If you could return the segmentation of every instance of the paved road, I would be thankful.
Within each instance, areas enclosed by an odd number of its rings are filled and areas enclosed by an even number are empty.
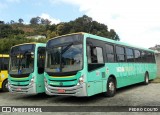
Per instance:
[[[32,95],[16,94],[12,94],[8,92],[0,92],[0,106],[44,106],[160,106],[160,83],[151,83],[148,85],[139,84],[123,88],[119,89],[118,89],[117,93],[114,97],[110,98],[107,98],[100,94],[90,97],[82,97],[62,96],[49,96],[44,94],[42,95]]]

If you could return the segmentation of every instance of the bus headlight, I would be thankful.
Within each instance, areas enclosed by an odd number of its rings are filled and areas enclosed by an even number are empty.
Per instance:
[[[44,78],[44,83],[48,84],[47,83],[47,79],[45,78]]]
[[[84,82],[84,75],[82,75],[79,79],[79,84],[83,84]]]
[[[34,83],[34,78],[33,76],[30,82],[30,86],[31,85]]]
[[[9,90],[11,88],[10,85],[9,81],[8,83],[8,86],[7,86]]]

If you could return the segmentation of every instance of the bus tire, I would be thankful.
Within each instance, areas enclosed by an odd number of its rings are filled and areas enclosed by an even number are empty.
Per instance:
[[[106,87],[107,89],[108,90],[104,93],[106,97],[113,97],[115,95],[116,91],[116,85],[115,80],[111,77],[109,77]]]
[[[144,82],[145,85],[148,85],[149,83],[149,74],[147,73],[145,73]]]
[[[2,91],[7,92],[8,90],[8,80],[7,79],[3,82],[2,87]]]

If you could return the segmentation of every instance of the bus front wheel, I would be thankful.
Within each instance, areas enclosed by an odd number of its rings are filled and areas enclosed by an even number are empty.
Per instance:
[[[113,97],[115,95],[116,91],[116,85],[115,81],[111,76],[108,80],[106,87],[107,85],[106,89],[107,87],[107,91],[104,93],[106,97]]]
[[[7,92],[8,90],[8,80],[5,80],[2,85],[2,91]]]

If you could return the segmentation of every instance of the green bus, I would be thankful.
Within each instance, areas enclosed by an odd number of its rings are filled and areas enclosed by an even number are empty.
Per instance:
[[[51,95],[59,95],[82,96],[91,96],[100,93],[104,93],[105,96],[111,97],[115,95],[116,89],[133,84],[143,82],[148,85],[150,79],[151,80],[156,77],[156,71],[157,71],[154,53],[152,50],[143,48],[135,47],[131,45],[117,41],[112,40],[102,37],[86,33],[80,32],[82,33],[77,33],[68,35],[60,36],[52,39],[47,42],[46,47],[46,54],[44,78],[45,86],[45,90],[46,94]]]
[[[12,47],[10,53],[9,69],[8,84],[8,88],[10,92],[15,93],[35,94],[36,94],[45,92],[44,81],[44,70],[45,54],[45,50],[46,44],[40,43],[25,43],[23,44],[17,45]]]

